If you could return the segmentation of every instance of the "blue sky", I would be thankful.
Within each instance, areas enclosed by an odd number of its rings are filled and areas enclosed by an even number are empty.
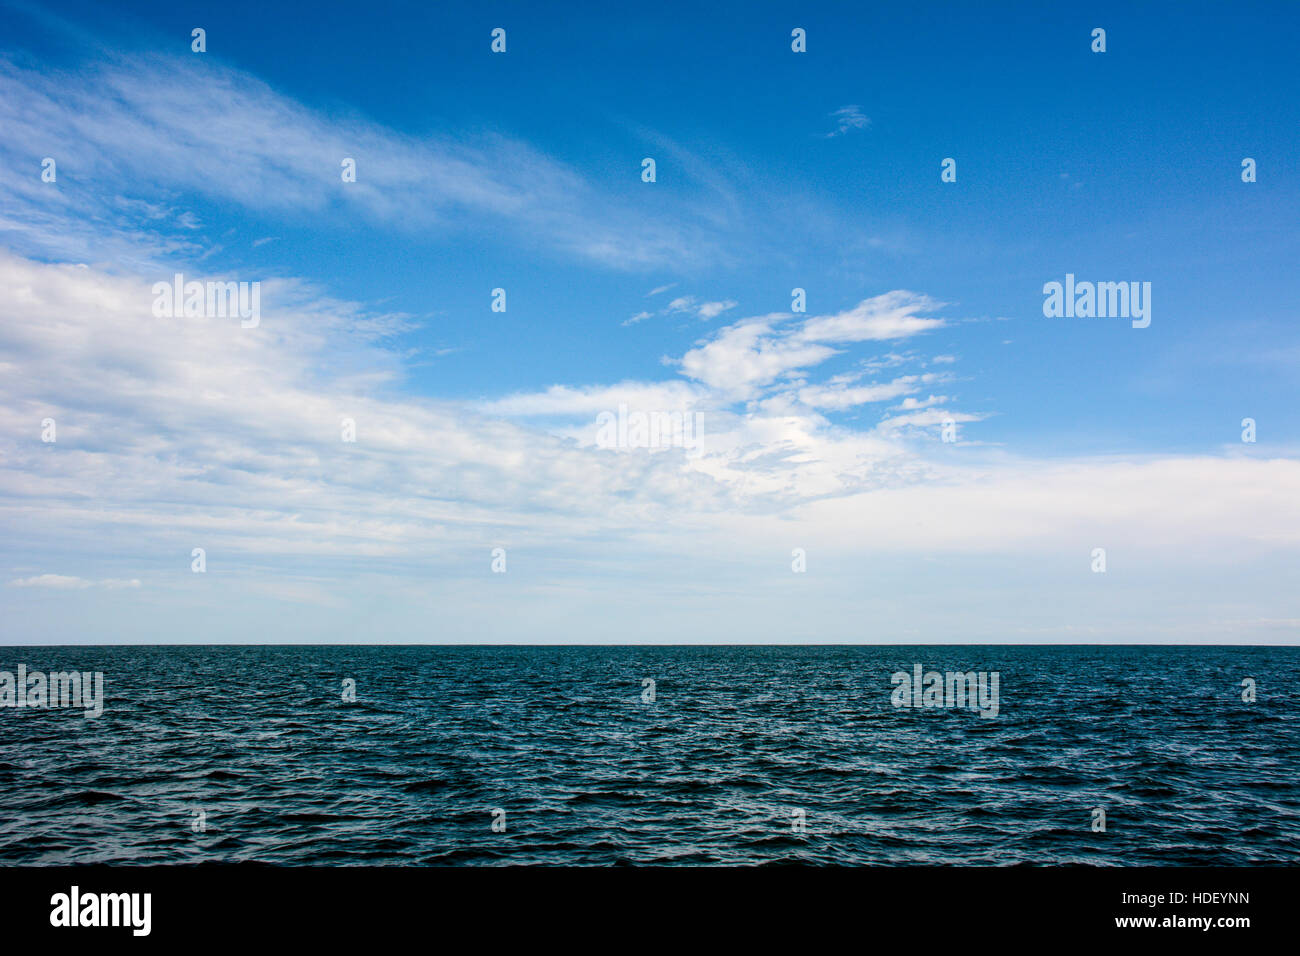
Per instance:
[[[5,258],[3,478],[6,633],[12,640],[1294,640],[1300,626],[1295,567],[1300,538],[1295,264],[1300,258],[1300,107],[1291,38],[1300,15],[1283,6],[954,4],[873,10],[846,4],[673,6],[379,5],[336,11],[235,3],[184,6],[71,4],[5,7],[0,116],[0,247]],[[146,290],[174,273],[263,283],[262,326],[158,325]],[[1044,282],[1079,280],[1151,282],[1151,321],[1043,317]],[[594,420],[620,406],[703,415],[702,448],[597,448]],[[209,547],[210,572],[190,574],[190,546]],[[338,442],[339,415],[357,418],[357,443]],[[486,555],[505,547],[510,570],[493,575]],[[489,51],[491,28],[507,30],[507,53]],[[1106,575],[1089,570],[1093,548],[1107,548]],[[59,422],[58,442],[39,441],[45,416]],[[191,28],[207,30],[207,52],[190,52]],[[356,158],[357,182],[340,181],[341,158]],[[57,183],[39,179],[44,156],[57,159]],[[807,30],[807,53],[790,51],[792,28]],[[939,181],[944,157],[957,159],[957,182]],[[807,313],[790,312],[794,287],[807,290]],[[794,547],[809,553],[807,573],[790,571]],[[1242,158],[1257,161],[1258,182],[1241,182]],[[1107,52],[1090,51],[1092,28],[1106,29]],[[1244,417],[1256,419],[1258,441],[1240,441]],[[655,158],[657,181],[641,181],[642,158]],[[507,292],[505,313],[489,309],[495,287]]]

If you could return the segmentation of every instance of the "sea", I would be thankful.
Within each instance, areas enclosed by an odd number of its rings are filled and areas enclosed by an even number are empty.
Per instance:
[[[261,863],[289,865],[1235,865],[1300,864],[1300,648],[1201,646],[0,646],[0,672],[103,674],[102,713],[70,707],[0,705],[0,865]]]

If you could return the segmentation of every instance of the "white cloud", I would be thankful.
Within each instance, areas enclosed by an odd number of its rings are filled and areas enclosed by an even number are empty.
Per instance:
[[[9,184],[0,200],[0,229],[13,243],[65,257],[112,259],[122,264],[198,251],[192,231],[199,225],[189,210],[171,208],[156,198],[183,191],[290,218],[319,217],[329,208],[349,211],[400,230],[511,229],[526,238],[540,237],[558,251],[613,267],[637,269],[692,259],[703,262],[718,251],[708,223],[682,203],[674,216],[642,216],[619,196],[603,193],[575,171],[520,142],[490,132],[464,137],[410,137],[353,115],[327,115],[286,98],[258,79],[206,57],[141,56],[87,67],[76,75],[29,70],[0,59],[0,169]],[[97,200],[91,191],[54,187],[18,171],[46,153],[57,143],[60,182],[96,179],[115,183],[127,196]],[[346,157],[356,160],[357,181],[343,184],[340,163]],[[111,239],[103,234],[107,223],[117,224]]]
[[[951,411],[947,409],[925,408],[925,409],[887,418],[881,421],[876,428],[882,432],[892,432],[907,428],[923,428],[943,425],[947,420],[958,424],[984,420],[986,415]]]
[[[9,586],[23,588],[43,588],[59,590],[79,590],[97,586],[109,589],[138,588],[142,585],[138,579],[106,579],[98,581],[87,580],[79,577],[46,573],[38,576],[10,581]]]
[[[832,410],[841,410],[859,405],[890,400],[910,393],[916,390],[920,376],[904,376],[890,382],[863,386],[851,386],[839,383],[831,385],[805,387],[798,390],[799,400],[810,407]]]
[[[916,313],[938,309],[943,305],[924,296],[902,290],[898,290],[863,301],[853,308],[834,315],[812,318],[806,321],[799,333],[801,341],[824,342],[855,342],[875,340],[898,340],[943,327],[945,323],[942,319],[922,317]]]
[[[694,296],[687,295],[678,297],[672,300],[662,309],[655,313],[642,311],[621,323],[625,326],[635,324],[655,315],[693,314],[702,320],[708,321],[735,307],[739,304],[733,300],[701,302]],[[652,291],[651,295],[667,290],[671,285]]]
[[[836,121],[837,128],[826,135],[827,139],[842,135],[854,129],[864,129],[870,125],[870,119],[863,114],[859,106],[855,105],[848,105],[831,112],[830,117]]]
[[[773,315],[744,320],[722,329],[710,340],[687,352],[679,362],[683,374],[725,394],[739,398],[750,397],[785,373],[819,364],[835,354],[834,349],[821,345],[808,344],[793,336],[777,332],[778,325],[788,316]]]
[[[478,407],[486,414],[510,417],[596,415],[624,404],[634,408],[685,411],[691,408],[704,397],[701,390],[684,383],[671,381],[662,383],[629,382],[611,386],[572,387],[555,385],[540,393],[521,393],[482,403]]]
[[[792,314],[780,313],[743,320],[719,330],[714,337],[688,352],[680,361],[681,373],[737,398],[751,397],[783,375],[815,366],[840,353],[826,343],[842,344],[907,338],[944,326],[944,320],[917,315],[941,306],[931,299],[905,291],[895,291],[866,300],[841,313],[807,318],[797,322]]]
[[[738,303],[733,300],[728,300],[724,301],[710,302],[701,303],[696,310],[699,317],[705,320],[710,320],[716,317],[722,313],[735,307]]]
[[[45,588],[61,590],[87,588],[93,586],[91,582],[75,576],[68,576],[53,574],[45,574],[37,576],[9,581],[10,586],[29,588]]]
[[[96,567],[94,576],[12,574],[4,599],[10,622],[41,587],[65,591],[67,606],[162,576],[136,600],[171,600],[182,614],[226,596],[208,615],[240,614],[229,581],[244,581],[262,598],[331,609],[331,618],[294,617],[285,633],[313,638],[377,599],[419,609],[432,581],[450,589],[439,606],[383,632],[385,639],[421,637],[409,629],[435,612],[462,622],[466,633],[506,640],[511,621],[528,620],[528,633],[582,640],[590,613],[626,613],[643,603],[635,590],[601,579],[614,566],[651,583],[689,554],[709,611],[684,597],[665,612],[685,639],[707,639],[711,614],[736,612],[753,640],[799,632],[798,607],[849,640],[863,599],[864,560],[920,561],[917,580],[970,581],[964,555],[1009,556],[1032,567],[1065,562],[1069,580],[1097,587],[1085,568],[1092,547],[1107,546],[1116,583],[1144,568],[1197,576],[1198,601],[1236,602],[1254,586],[1230,569],[1289,566],[1300,549],[1300,463],[1285,460],[1175,456],[1119,460],[1034,461],[962,444],[943,446],[926,431],[943,418],[970,423],[982,413],[913,406],[866,432],[834,426],[818,410],[912,395],[924,406],[925,375],[864,382],[862,371],[798,381],[880,311],[856,309],[853,324],[778,315],[739,320],[681,358],[688,380],[557,386],[473,405],[413,398],[402,390],[402,360],[385,349],[383,332],[401,317],[377,316],[288,280],[266,283],[261,327],[243,331],[236,322],[154,319],[147,279],[0,255],[0,512],[0,558],[11,567]],[[703,412],[705,424],[698,449],[618,455],[592,446],[581,429],[618,403]],[[782,567],[795,545],[814,557],[804,606],[774,584],[747,610],[730,599]],[[497,592],[483,591],[488,549],[509,546],[513,569],[530,569]],[[889,596],[932,635],[946,626],[922,597],[903,605]],[[1006,628],[1095,627],[1117,629],[1111,622],[1011,619]],[[1176,580],[1144,601],[1176,609],[1187,582]],[[1285,601],[1264,597],[1252,609],[1256,618],[1288,619]],[[190,548],[207,548],[209,575],[189,575]],[[339,441],[343,416],[357,420],[358,442]],[[58,442],[39,442],[44,417],[58,420]],[[45,623],[62,611],[44,602],[36,612]],[[370,573],[356,596],[348,591],[360,570]],[[633,622],[625,634],[652,639]],[[563,582],[568,598],[542,586]]]
[[[909,397],[897,406],[894,406],[894,410],[911,411],[927,408],[937,405],[944,404],[949,400],[949,396],[941,396],[931,395],[925,399],[920,399]]]

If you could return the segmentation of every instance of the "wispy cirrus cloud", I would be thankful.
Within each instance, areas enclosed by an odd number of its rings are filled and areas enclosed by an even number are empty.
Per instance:
[[[749,319],[728,326],[684,355],[678,363],[684,375],[739,398],[753,397],[759,389],[794,371],[814,367],[840,353],[836,346],[862,342],[901,340],[943,327],[945,320],[920,314],[940,307],[940,303],[915,293],[899,290],[870,298],[842,312],[796,320],[794,314],[780,313]]]
[[[624,326],[633,325],[653,317],[680,314],[692,315],[703,321],[709,321],[736,307],[739,303],[734,300],[701,301],[691,295],[677,297],[656,312],[644,311],[639,312],[623,322]],[[667,291],[668,286],[654,292]]]
[[[89,580],[78,577],[48,573],[10,581],[8,586],[23,588],[40,588],[58,590],[77,590],[95,587],[101,587],[109,589],[138,588],[142,585],[139,579],[111,579]]]
[[[601,190],[573,169],[516,140],[488,130],[456,136],[410,137],[355,115],[330,115],[304,107],[252,76],[205,59],[140,55],[102,61],[74,74],[37,71],[0,59],[0,167],[11,187],[0,202],[0,235],[24,247],[77,256],[94,249],[111,222],[117,261],[127,260],[127,250],[161,257],[196,251],[192,214],[175,204],[177,194],[192,194],[239,205],[262,216],[317,217],[327,209],[347,210],[395,230],[430,229],[442,232],[513,230],[522,238],[543,237],[553,251],[613,268],[640,269],[691,258],[707,263],[719,250],[716,231],[681,203],[675,215],[643,215],[627,197]],[[58,183],[44,183],[26,168],[44,155],[57,159]],[[356,162],[356,182],[344,183],[340,174],[345,157]],[[86,189],[92,183],[111,184],[118,194]]]
[[[868,128],[871,120],[863,114],[859,106],[855,105],[846,105],[832,112],[829,117],[836,122],[836,129],[826,134],[826,138],[832,138],[843,135],[852,130]]]

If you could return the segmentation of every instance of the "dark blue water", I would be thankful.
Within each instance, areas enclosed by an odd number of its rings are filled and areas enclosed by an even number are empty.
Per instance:
[[[1003,647],[613,647],[473,648],[432,647],[0,648],[0,669],[104,671],[107,699],[102,717],[87,721],[78,710],[0,710],[0,863],[51,864],[106,862],[142,864],[256,860],[287,864],[740,864],[790,862],[845,864],[1243,864],[1300,863],[1300,648]],[[891,704],[892,672],[926,669],[999,671],[999,714],[988,720],[965,708],[901,709]],[[1258,701],[1242,702],[1242,678],[1258,682]],[[342,701],[343,680],[356,680],[356,702]],[[1106,812],[1106,832],[1092,831],[1094,807]],[[643,677],[656,681],[654,703],[643,702]],[[492,830],[495,809],[505,810],[505,832]],[[807,831],[793,829],[801,810]]]

